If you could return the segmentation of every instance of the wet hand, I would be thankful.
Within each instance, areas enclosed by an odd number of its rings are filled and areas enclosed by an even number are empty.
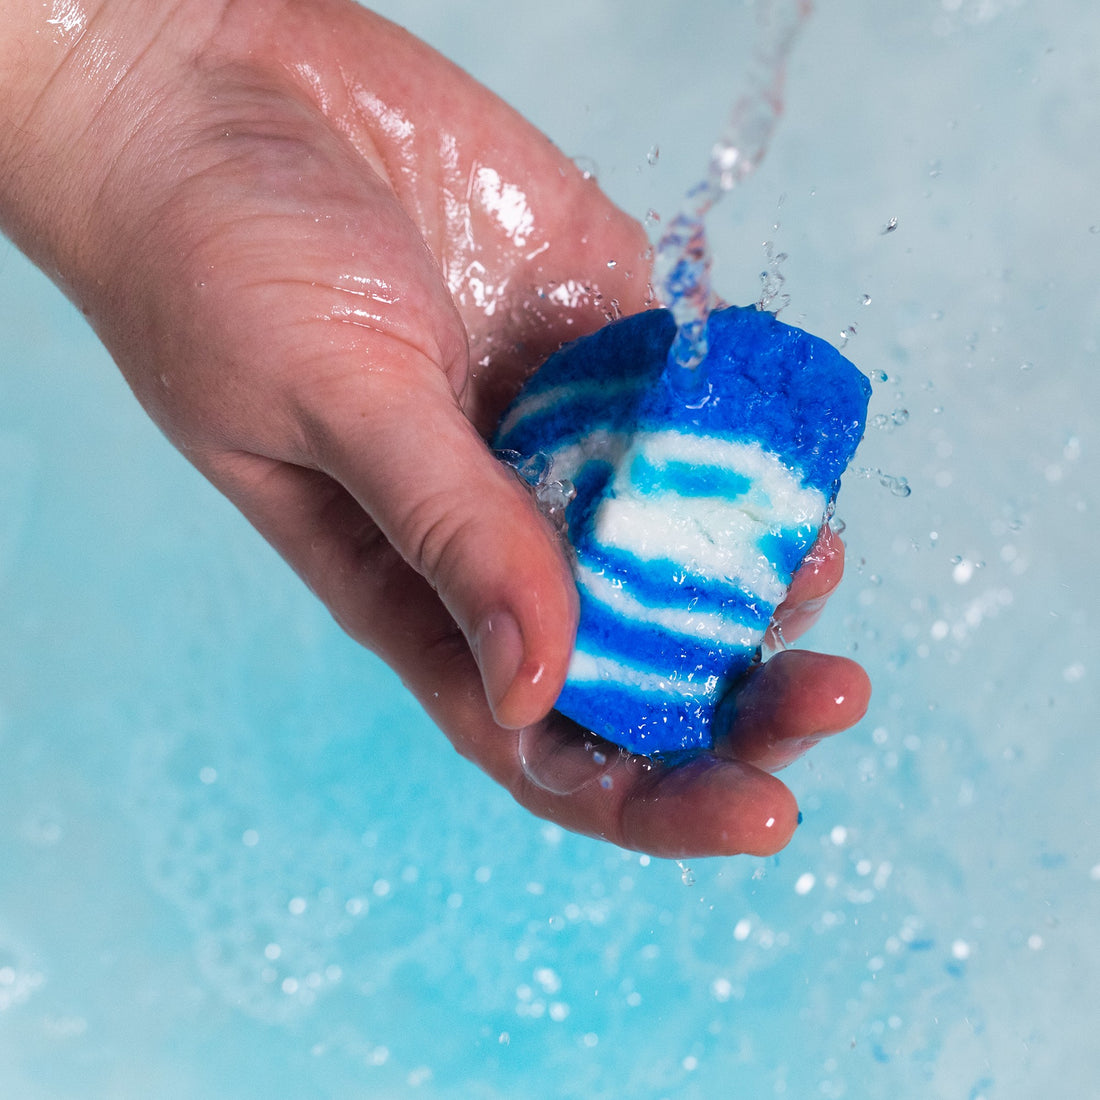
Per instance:
[[[492,457],[483,441],[527,373],[558,345],[649,303],[647,245],[643,232],[540,134],[485,89],[400,29],[343,0],[281,5],[201,0],[142,7],[105,0],[80,27],[56,28],[41,93],[21,96],[9,90],[0,147],[10,167],[0,179],[0,218],[21,246],[56,277],[93,323],[145,407],[179,448],[236,505],[303,577],[348,632],[393,665],[455,745],[535,812],[576,830],[665,856],[776,850],[788,840],[798,814],[791,794],[769,773],[812,740],[857,721],[868,698],[865,676],[850,661],[783,652],[749,678],[721,750],[675,766],[652,764],[602,748],[551,709],[566,672],[576,620],[576,594],[561,548],[518,479]],[[836,550],[825,547],[782,611],[784,638],[793,638],[838,575]]]

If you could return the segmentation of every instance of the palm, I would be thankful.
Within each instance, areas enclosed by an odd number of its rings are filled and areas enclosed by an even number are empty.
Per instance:
[[[188,79],[162,106],[163,167],[135,186],[124,156],[104,192],[125,236],[106,295],[92,302],[91,315],[144,404],[172,438],[286,557],[349,632],[395,667],[454,743],[531,809],[572,828],[661,854],[776,850],[793,831],[796,808],[784,786],[761,769],[785,764],[809,740],[858,719],[866,700],[866,680],[851,662],[791,652],[771,661],[746,689],[723,756],[708,754],[673,769],[592,750],[579,729],[551,711],[570,653],[576,601],[562,554],[521,488],[488,454],[482,441],[527,372],[558,345],[602,324],[609,309],[636,312],[648,299],[644,234],[538,133],[476,83],[388,23],[336,1],[286,9],[277,23],[265,26],[239,4]],[[482,615],[502,606],[518,607],[528,654],[513,687],[491,712],[470,644]],[[800,581],[800,600],[821,596],[838,578],[836,553]]]

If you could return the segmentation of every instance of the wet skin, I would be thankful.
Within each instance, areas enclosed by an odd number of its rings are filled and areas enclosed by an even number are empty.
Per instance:
[[[95,327],[146,409],[178,447],[276,547],[352,636],[392,664],[454,745],[537,814],[623,846],[667,856],[777,851],[795,831],[798,810],[790,791],[772,774],[820,738],[858,722],[870,696],[865,673],[848,659],[781,651],[748,678],[716,751],[669,765],[594,750],[582,731],[550,710],[565,676],[576,618],[576,595],[560,545],[519,481],[490,455],[483,441],[525,376],[557,345],[602,325],[613,298],[625,314],[651,305],[645,233],[544,137],[481,86],[409,34],[343,0],[74,4],[69,23],[48,22],[39,2],[0,0],[0,20],[14,29],[0,47],[0,225],[63,287]],[[810,624],[843,571],[840,540],[825,532],[776,615],[788,644]]]

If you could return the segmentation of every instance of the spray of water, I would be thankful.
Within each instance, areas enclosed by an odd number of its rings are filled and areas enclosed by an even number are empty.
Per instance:
[[[724,132],[713,148],[704,178],[687,192],[682,210],[672,219],[658,245],[655,260],[656,287],[677,321],[677,333],[670,350],[668,368],[675,385],[686,394],[695,394],[704,386],[696,369],[706,355],[706,318],[719,303],[710,283],[711,260],[705,232],[705,218],[719,198],[749,177],[765,156],[782,111],[786,64],[798,32],[813,10],[811,0],[760,0],[761,38],[751,63],[745,90],[735,104]]]

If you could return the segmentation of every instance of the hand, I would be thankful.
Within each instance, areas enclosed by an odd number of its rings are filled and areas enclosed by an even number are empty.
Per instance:
[[[56,277],[93,323],[141,402],[172,440],[286,558],[350,634],[392,664],[457,748],[510,790],[523,805],[570,828],[661,855],[775,851],[788,841],[798,816],[792,795],[766,771],[785,763],[810,740],[854,723],[867,705],[867,680],[852,662],[802,653],[780,653],[748,679],[723,748],[673,768],[588,748],[594,741],[550,709],[562,685],[575,631],[577,595],[559,545],[516,477],[493,458],[483,442],[527,373],[561,343],[649,304],[645,234],[543,137],[481,86],[405,32],[344,0],[293,2],[186,0],[132,11],[129,0],[103,0],[84,26],[57,32],[35,95],[13,93],[7,65],[9,126],[0,136],[9,169],[0,179],[0,218],[21,246]],[[782,611],[789,639],[839,576],[838,542],[826,540]]]

